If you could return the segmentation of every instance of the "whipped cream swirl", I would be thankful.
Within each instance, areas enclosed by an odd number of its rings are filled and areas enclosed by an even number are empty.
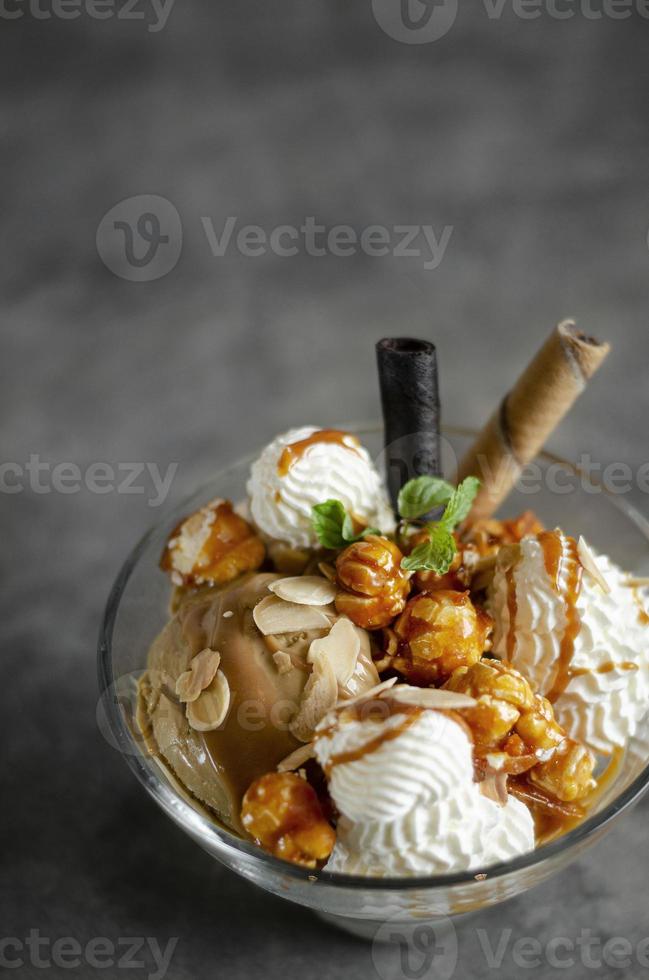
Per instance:
[[[524,804],[510,797],[504,808],[482,794],[473,777],[473,748],[464,726],[450,715],[429,708],[413,712],[396,704],[391,705],[391,713],[383,719],[356,718],[342,707],[332,725],[331,716],[322,723],[316,737],[315,754],[329,778],[329,791],[341,815],[337,829],[337,843],[326,867],[329,871],[376,876],[401,876],[438,874],[482,868],[529,851],[535,846],[532,816]]]
[[[567,682],[554,701],[555,717],[570,735],[587,743],[594,751],[609,754],[633,736],[649,705],[649,635],[641,597],[629,583],[629,577],[605,555],[595,556],[598,567],[611,591],[605,592],[588,570],[583,570],[581,587],[575,601],[578,626],[567,667]],[[511,569],[498,565],[488,596],[488,608],[495,621],[494,652],[510,661],[540,693],[548,695],[555,685],[562,654],[562,645],[568,625],[568,610],[560,581],[558,590],[547,572],[542,544],[537,537],[528,537],[519,544]]]
[[[394,529],[394,517],[380,477],[367,452],[351,434],[333,432],[308,426],[289,430],[272,441],[253,464],[247,486],[252,517],[257,526],[268,538],[283,542],[295,548],[313,548],[319,545],[312,527],[312,506],[330,499],[339,499],[351,515],[363,523],[388,533]]]

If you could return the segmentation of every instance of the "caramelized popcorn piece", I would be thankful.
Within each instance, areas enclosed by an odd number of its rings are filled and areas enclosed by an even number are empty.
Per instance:
[[[450,689],[471,695],[476,698],[482,695],[489,695],[507,702],[521,710],[534,707],[534,695],[528,681],[516,670],[497,660],[484,659],[469,667],[456,670],[446,686]]]
[[[517,708],[503,700],[487,695],[482,695],[474,708],[467,710],[465,717],[471,728],[477,745],[485,747],[496,747],[506,738],[519,717],[519,712]]]
[[[515,726],[515,731],[532,750],[538,752],[545,752],[556,748],[566,739],[566,734],[562,727],[555,720],[553,707],[549,701],[540,695],[536,695],[532,709],[523,713]]]
[[[250,786],[243,799],[241,817],[244,827],[260,846],[275,856],[290,862],[312,868],[329,857],[335,842],[335,832],[324,817],[320,803],[314,790],[304,779],[290,771],[265,774]]]
[[[508,755],[512,757],[522,757],[527,753],[527,749],[521,737],[515,733],[508,736],[504,743],[503,748]]]
[[[565,738],[561,745],[546,762],[542,762],[529,771],[530,781],[561,801],[570,802],[583,798],[595,785],[593,775],[596,759],[585,745],[571,738]]]
[[[377,629],[385,627],[403,610],[410,587],[409,575],[401,569],[402,552],[390,539],[370,534],[366,538],[352,544],[340,553],[336,561],[337,583],[339,587],[335,601],[337,611],[346,616],[356,625],[366,629]]]
[[[547,699],[533,692],[527,680],[518,672],[505,663],[485,659],[469,667],[456,670],[445,685],[446,689],[467,694],[477,699],[476,706],[460,711],[472,731],[478,753],[487,767],[512,774],[526,773],[529,781],[560,801],[571,802],[584,796],[593,786],[592,775],[596,759],[584,745],[568,737],[555,718],[552,705]]]
[[[473,732],[476,743],[479,747],[498,748],[520,719],[522,710],[531,709],[534,704],[534,695],[528,683],[521,674],[497,661],[482,660],[469,667],[456,669],[445,686],[450,690],[467,694],[477,699],[477,705],[463,713]],[[519,749],[515,754],[522,755],[527,753]]]
[[[422,593],[410,599],[393,628],[399,642],[398,653],[391,664],[412,683],[424,685],[440,685],[458,668],[475,664],[483,654],[491,627],[491,620],[488,615],[474,606],[468,593],[448,590],[439,590],[429,593]]]
[[[161,560],[161,568],[171,573],[172,582],[177,586],[222,585],[234,580],[244,573],[256,570],[263,562],[265,555],[265,546],[250,525],[234,511],[229,501],[215,500],[183,520],[171,535]]]
[[[481,557],[488,557],[496,554],[501,547],[505,545],[519,543],[523,537],[540,533],[545,528],[532,511],[525,511],[515,518],[502,521],[491,518],[478,520],[469,526],[464,536],[464,541],[473,545]]]

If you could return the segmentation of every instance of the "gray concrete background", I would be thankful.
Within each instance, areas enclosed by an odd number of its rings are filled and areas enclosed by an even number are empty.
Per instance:
[[[179,463],[168,505],[221,465],[297,422],[331,423],[378,413],[372,342],[384,334],[423,334],[439,344],[446,420],[480,422],[555,321],[567,315],[615,346],[608,365],[553,440],[553,449],[639,465],[646,459],[648,227],[649,221],[647,97],[649,20],[590,19],[584,6],[572,19],[521,19],[510,9],[490,19],[482,2],[462,5],[450,33],[431,44],[400,44],[378,27],[369,2],[177,2],[163,30],[150,32],[146,20],[43,19],[6,1],[24,16],[2,22],[0,33],[2,153],[0,270],[3,338],[0,431],[3,461],[25,465],[32,453],[49,463]],[[213,863],[156,809],[96,731],[94,646],[101,611],[113,577],[132,543],[162,510],[148,507],[146,494],[1,493],[3,717],[1,935],[25,938],[33,928],[46,937],[179,937],[170,977],[376,977],[400,977],[397,965],[318,922],[310,913],[262,894]],[[525,897],[459,926],[460,977],[489,975],[476,928],[546,939],[592,929],[599,937],[624,936],[634,944],[646,934],[646,805],[640,805],[609,838],[565,873]],[[440,267],[425,271],[422,257],[247,257],[232,249],[221,259],[211,255],[200,219],[209,216],[218,232],[228,215],[268,229],[313,215],[323,224],[454,227]],[[159,194],[175,204],[183,222],[182,253],[174,270],[154,282],[129,282],[113,274],[98,257],[94,238],[103,215],[125,197]],[[497,976],[519,977],[510,946]],[[47,976],[93,976],[94,970],[50,968]],[[637,957],[615,975],[645,976]],[[560,972],[545,958],[532,974],[547,977]],[[17,976],[44,976],[28,958]],[[589,977],[594,971],[579,960],[570,976]]]

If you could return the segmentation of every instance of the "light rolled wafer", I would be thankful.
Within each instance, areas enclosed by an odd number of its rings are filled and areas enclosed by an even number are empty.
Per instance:
[[[474,444],[459,464],[458,482],[469,475],[477,475],[483,482],[471,512],[471,520],[490,517],[511,490],[523,467],[535,458],[553,431],[572,406],[608,354],[611,346],[581,333],[572,320],[565,320],[556,327],[478,436]]]

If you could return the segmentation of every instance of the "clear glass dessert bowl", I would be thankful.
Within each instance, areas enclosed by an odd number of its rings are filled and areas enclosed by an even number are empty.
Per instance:
[[[214,497],[242,500],[251,456],[222,471],[144,536],[123,566],[109,597],[99,642],[100,723],[106,737],[121,752],[133,772],[162,809],[213,857],[267,891],[320,912],[350,931],[372,936],[378,923],[390,919],[414,923],[476,911],[512,897],[540,883],[575,859],[612,827],[614,821],[641,797],[649,784],[649,720],[645,716],[639,730],[604,779],[584,821],[563,836],[509,862],[494,865],[478,876],[473,871],[429,877],[377,879],[310,870],[281,861],[228,830],[208,811],[190,797],[160,760],[143,751],[142,738],[135,724],[137,679],[145,667],[150,644],[168,619],[170,586],[158,563],[168,536],[181,518]],[[583,534],[596,549],[610,555],[619,565],[641,577],[649,574],[649,523],[622,498],[585,483],[578,471],[547,453],[539,457],[536,488],[528,481],[525,492],[514,490],[504,509],[510,517],[525,509],[533,509],[548,527],[561,526],[568,534]],[[452,475],[456,458],[461,456],[475,436],[470,430],[445,429],[445,470]],[[357,434],[372,455],[381,463],[381,431],[378,426],[346,426]]]

